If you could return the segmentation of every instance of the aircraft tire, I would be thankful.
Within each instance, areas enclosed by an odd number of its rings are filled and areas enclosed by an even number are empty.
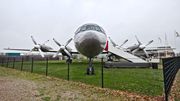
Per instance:
[[[87,75],[89,75],[89,67],[87,67]]]
[[[92,73],[90,74],[94,75],[94,67],[92,67]]]

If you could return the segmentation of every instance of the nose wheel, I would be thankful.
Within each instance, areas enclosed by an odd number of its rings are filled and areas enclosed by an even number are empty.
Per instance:
[[[87,67],[87,73],[85,74],[90,75],[94,75],[95,74],[94,71],[94,67]]]
[[[94,70],[94,66],[93,68],[92,65],[91,58],[89,58],[89,67],[87,67],[87,71],[86,74],[89,75],[94,75],[95,74]]]

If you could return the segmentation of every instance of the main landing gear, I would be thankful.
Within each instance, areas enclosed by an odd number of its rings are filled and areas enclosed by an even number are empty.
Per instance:
[[[94,71],[94,67],[92,67],[91,57],[90,59],[89,57],[89,67],[87,67],[87,73],[85,74],[90,75],[94,75],[95,74]]]

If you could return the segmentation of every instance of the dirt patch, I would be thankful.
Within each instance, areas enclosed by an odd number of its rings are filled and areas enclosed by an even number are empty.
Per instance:
[[[10,101],[14,100],[18,101],[23,100],[35,100],[34,94],[35,95],[39,93],[36,89],[35,91],[36,87],[36,84],[33,82],[31,82],[27,80],[16,78],[14,78],[10,76],[8,77],[1,77],[0,80],[0,92],[1,98],[0,96],[0,101]]]

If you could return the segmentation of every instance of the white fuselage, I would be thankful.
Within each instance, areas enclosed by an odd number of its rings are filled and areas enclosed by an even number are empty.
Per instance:
[[[77,33],[75,33],[74,40],[75,46],[78,51],[78,52],[87,57],[91,58],[98,55],[99,54],[105,49],[107,42],[107,37],[104,31],[103,29],[103,31],[99,31],[91,29],[86,30],[80,31]],[[97,25],[89,24],[91,25],[84,25],[87,26],[96,26],[100,27]]]

